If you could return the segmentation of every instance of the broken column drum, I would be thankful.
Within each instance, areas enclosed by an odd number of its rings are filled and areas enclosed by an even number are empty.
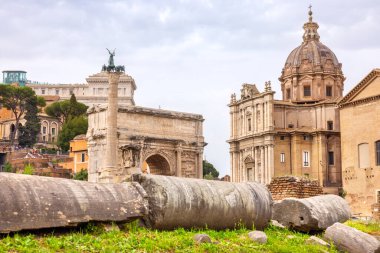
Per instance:
[[[262,229],[267,226],[271,218],[272,206],[272,198],[270,193],[264,185],[255,182],[235,183],[209,180],[138,174],[140,175],[134,175],[134,180],[139,181],[141,185],[147,193],[149,204],[149,214],[142,219],[148,227],[159,229],[174,229],[179,227],[188,228],[205,228],[218,229],[235,228],[241,225],[251,229],[253,225],[256,229]]]
[[[125,222],[140,218],[148,213],[148,205],[144,191],[138,183],[102,184],[67,179],[36,176],[8,173],[0,173],[0,233],[30,229],[36,229],[53,227],[74,226],[80,223],[91,221],[104,221]]]
[[[336,222],[344,222],[349,219],[351,215],[348,203],[342,198],[336,195],[322,195],[313,197],[301,199],[295,198],[287,198],[274,203],[273,210],[272,219],[277,221],[283,225],[299,231],[305,232],[323,230],[330,226]]]

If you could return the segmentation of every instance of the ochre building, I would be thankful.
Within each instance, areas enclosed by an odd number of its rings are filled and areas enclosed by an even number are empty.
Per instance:
[[[346,192],[346,199],[350,204],[353,214],[359,216],[375,216],[375,212],[380,213],[380,112],[380,69],[374,69],[342,99],[339,104],[340,114],[342,153],[343,187]]]
[[[239,99],[234,93],[231,97],[230,108],[230,125],[231,131],[229,140],[232,181],[238,182],[245,181],[257,181],[267,184],[275,177],[287,175],[304,176],[317,180],[324,187],[324,191],[337,193],[341,183],[341,159],[339,113],[337,103],[342,97],[345,77],[342,72],[342,66],[333,52],[326,46],[320,42],[320,37],[317,30],[319,26],[312,19],[312,13],[310,10],[308,22],[304,24],[303,42],[291,52],[286,60],[279,81],[281,82],[282,100],[275,100],[270,81],[265,84],[265,90],[260,92],[254,84],[243,84]]]

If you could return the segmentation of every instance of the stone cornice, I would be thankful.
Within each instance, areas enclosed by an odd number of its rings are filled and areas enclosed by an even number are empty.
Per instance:
[[[371,101],[375,101],[380,100],[380,95],[377,95],[373,96],[357,100],[340,104],[339,103],[339,108],[343,108],[347,107],[354,106],[371,102]]]
[[[343,98],[339,103],[340,108],[342,105],[343,107],[343,104],[347,103],[354,95],[360,91],[373,79],[378,76],[380,76],[380,69],[374,69],[368,74],[345,96]]]
[[[227,106],[231,107],[233,106],[237,106],[246,102],[252,102],[253,99],[262,98],[264,98],[265,95],[271,94],[271,95],[275,94],[275,91],[271,90],[273,91],[268,91],[257,94],[256,93],[253,97],[237,100],[237,101],[233,103],[229,103]]]
[[[198,114],[194,114],[181,112],[150,108],[144,107],[119,105],[118,112],[126,112],[139,114],[154,115],[159,117],[174,118],[189,120],[204,121],[204,119],[202,115]],[[90,114],[105,111],[107,110],[107,105],[95,105],[97,106],[90,107],[87,112],[87,114]]]

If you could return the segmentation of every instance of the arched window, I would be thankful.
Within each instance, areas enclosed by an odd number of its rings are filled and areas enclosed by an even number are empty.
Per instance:
[[[369,150],[369,144],[367,143],[362,143],[358,145],[358,158],[359,168],[366,168],[370,167]]]
[[[380,140],[375,142],[375,146],[376,154],[375,153],[376,157],[376,165],[379,166],[380,166]]]

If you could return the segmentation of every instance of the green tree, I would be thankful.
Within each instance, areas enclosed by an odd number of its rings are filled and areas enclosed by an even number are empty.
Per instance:
[[[206,160],[203,160],[203,176],[204,178],[209,179],[210,175],[214,178],[218,178],[219,174],[218,170],[213,166],[214,165],[210,163]]]
[[[50,116],[53,117],[60,119],[61,123],[64,123],[70,119],[73,118],[85,115],[86,112],[88,107],[82,103],[79,102],[78,103],[74,94],[72,94],[70,100],[67,100],[55,102],[45,108],[45,113]]]
[[[84,169],[81,169],[80,172],[76,173],[73,178],[74,180],[78,180],[87,181],[88,179],[88,171]]]
[[[11,110],[15,117],[15,125],[13,133],[10,137],[11,143],[13,145],[15,137],[17,134],[19,127],[19,123],[21,118],[27,110],[27,105],[31,98],[36,96],[34,91],[29,87],[23,87],[8,85],[0,85],[0,102],[6,109]]]
[[[86,117],[82,116],[78,117],[77,117],[69,119],[68,121],[64,123],[58,137],[58,146],[64,151],[68,151],[69,149],[69,142],[76,136],[81,134],[85,134],[87,131],[88,125],[88,121]]]
[[[34,96],[30,98],[29,97],[28,102],[25,106],[26,111],[25,115],[24,119],[25,117],[26,122],[24,126],[20,125],[19,130],[19,145],[23,147],[32,147],[37,141],[37,135],[39,134],[41,125],[40,123],[40,119],[38,116],[39,109],[38,106],[44,106],[44,104],[46,104],[44,99],[40,97]]]

